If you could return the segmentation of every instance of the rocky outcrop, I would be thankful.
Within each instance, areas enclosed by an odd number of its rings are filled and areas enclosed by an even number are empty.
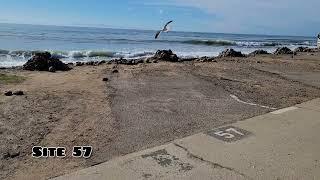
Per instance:
[[[62,62],[58,59],[51,57],[51,54],[48,52],[37,52],[39,53],[35,53],[35,55],[23,65],[23,69],[25,70],[36,71],[49,71],[49,69],[52,69],[60,71],[67,71],[71,69],[68,65]]]
[[[177,62],[179,61],[179,59],[177,55],[172,52],[172,50],[158,50],[152,58],[153,59],[164,61]]]
[[[108,62],[112,63],[110,64],[114,63],[117,64],[132,65],[136,65],[140,63],[144,63],[144,59],[130,59],[120,58],[118,59],[114,59]]]
[[[289,54],[293,54],[293,51],[287,47],[281,47],[277,49],[274,53],[276,55],[282,55]]]
[[[271,54],[264,50],[256,50],[250,53],[248,54],[252,56],[258,55],[262,55],[265,54],[263,55],[267,54]]]
[[[295,49],[294,52],[317,52],[320,50],[318,48],[314,48],[304,47],[299,47]]]
[[[82,62],[76,62],[76,64],[74,65],[78,66],[82,66],[86,63]]]
[[[239,51],[235,51],[234,49],[227,49],[225,50],[224,51],[220,53],[218,57],[220,58],[225,57],[244,57],[246,56]]]

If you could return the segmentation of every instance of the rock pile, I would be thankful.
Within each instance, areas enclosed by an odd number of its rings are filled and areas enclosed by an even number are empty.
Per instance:
[[[289,54],[293,54],[293,51],[287,47],[281,47],[277,49],[274,53],[276,55],[282,55]]]
[[[165,61],[176,62],[180,61],[179,60],[178,56],[171,51],[173,50],[158,50],[152,58],[153,59]]]
[[[256,50],[252,52],[248,55],[254,55],[252,56],[256,55],[269,54],[271,54],[264,50]]]
[[[24,95],[24,92],[19,90],[14,92],[11,91],[7,91],[3,94],[6,96],[14,96],[12,95],[20,96]]]
[[[59,59],[53,58],[49,52],[36,52],[33,57],[24,64],[23,67],[24,70],[37,71],[46,71],[55,72],[56,70],[63,71],[67,71],[71,69],[68,65],[60,61]]]
[[[225,57],[244,57],[246,56],[239,51],[235,51],[234,49],[227,49],[225,50],[224,51],[220,53],[218,57],[220,58]]]
[[[320,49],[316,48],[302,47],[301,46],[297,48],[293,51],[296,52],[318,52],[319,50]]]

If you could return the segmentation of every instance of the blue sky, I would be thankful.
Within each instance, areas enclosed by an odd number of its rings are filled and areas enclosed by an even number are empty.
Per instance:
[[[165,21],[174,19],[173,30],[182,31],[212,32],[233,33],[258,34],[300,35],[309,35],[313,36],[320,32],[320,0],[307,0],[303,1],[299,0],[157,0],[118,0],[114,1],[108,0],[0,0],[0,22],[5,23],[23,23],[34,24],[57,25],[87,26],[121,28],[154,29],[159,29]]]

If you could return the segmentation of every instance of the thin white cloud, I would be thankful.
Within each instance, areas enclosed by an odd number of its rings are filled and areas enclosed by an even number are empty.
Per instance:
[[[319,14],[320,0],[309,0],[305,1],[297,0],[267,0],[269,1],[261,0],[169,0],[169,2],[163,3],[178,6],[198,8],[210,14],[211,13],[223,18],[221,21],[211,21],[211,28],[219,32],[250,33],[257,33],[286,34],[286,33],[298,35],[303,34],[313,34],[320,30],[320,21]]]

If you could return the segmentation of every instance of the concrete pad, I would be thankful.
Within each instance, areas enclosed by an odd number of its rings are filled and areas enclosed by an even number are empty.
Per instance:
[[[257,180],[308,179],[318,179],[320,176],[320,141],[319,137],[320,125],[320,112],[311,109],[320,104],[319,100],[315,100],[308,103],[303,104],[299,107],[286,109],[256,117],[212,130],[210,133],[205,132],[177,140],[169,144],[124,156],[96,166],[76,172],[72,174],[56,178],[56,180],[77,179],[77,180],[92,179],[205,179],[238,180],[247,179]],[[217,136],[224,136],[228,138],[232,138],[232,133],[245,136],[231,140],[225,141],[224,138],[217,138]]]
[[[308,102],[297,105],[295,106],[298,107],[308,109],[318,111],[320,112],[320,98],[319,98],[312,100]]]
[[[253,179],[316,179],[320,177],[320,139],[318,138],[320,127],[320,113],[314,111],[303,109],[295,109],[297,110],[288,111],[278,115],[269,114],[233,124],[233,126],[241,128],[254,134],[243,140],[231,143],[224,142],[204,134],[200,134],[176,141],[180,145],[188,150],[192,154],[204,158],[208,161],[232,168]]]
[[[89,180],[111,179],[115,180],[150,179],[199,179],[208,180],[213,179],[243,180],[248,179],[243,175],[235,172],[231,169],[225,168],[192,156],[184,149],[174,144],[171,144],[162,146],[143,151],[125,156],[121,158],[86,169],[77,172],[66,176],[55,178],[55,180],[84,180],[91,179]]]

